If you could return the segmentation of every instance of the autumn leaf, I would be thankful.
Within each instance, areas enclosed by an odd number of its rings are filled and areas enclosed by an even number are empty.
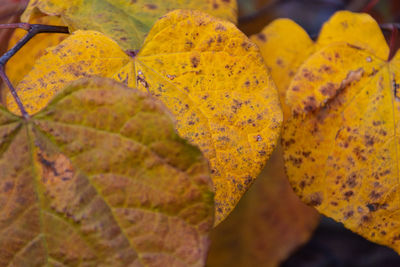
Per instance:
[[[261,266],[266,267],[279,266],[280,262],[284,260],[299,246],[307,241],[318,224],[319,216],[316,210],[302,203],[292,190],[284,172],[282,150],[279,146],[273,153],[265,168],[228,218],[214,229],[211,233],[211,245],[207,262],[208,267],[228,266],[233,267]]]
[[[40,266],[44,265],[65,266],[83,265],[88,266],[161,266],[203,266],[208,245],[207,236],[213,224],[213,195],[207,164],[197,149],[189,145],[176,135],[170,117],[161,103],[141,92],[104,78],[94,78],[76,81],[56,96],[46,108],[28,120],[22,119],[0,108],[1,155],[0,192],[0,230],[0,266]]]
[[[104,35],[94,31],[78,31],[57,46],[48,50],[46,54],[37,61],[33,69],[21,82],[17,89],[28,112],[35,113],[45,106],[51,97],[62,88],[63,84],[81,77],[96,75],[113,78],[145,92],[149,92],[163,101],[176,118],[176,127],[179,134],[193,144],[197,145],[209,160],[216,194],[216,224],[224,219],[235,206],[241,196],[250,186],[261,170],[275,146],[279,134],[282,116],[276,89],[266,70],[262,57],[257,47],[231,23],[217,19],[199,11],[173,11],[157,22],[149,34],[143,47],[137,55],[129,56],[113,41]],[[9,95],[8,106],[14,113],[19,111]]]
[[[259,47],[272,78],[275,83],[278,90],[284,116],[285,120],[289,118],[291,114],[290,108],[286,103],[286,92],[293,77],[303,62],[314,52],[315,48],[314,43],[305,31],[296,23],[289,19],[276,19],[268,25],[259,33],[251,36],[251,40]]]
[[[44,54],[46,48],[57,45],[63,40],[68,37],[68,35],[59,33],[42,33],[36,36],[21,48],[7,63],[6,68],[7,74],[12,84],[18,84],[22,79],[32,68],[36,60]],[[57,25],[64,26],[64,25],[60,18],[55,16],[46,16],[42,17],[36,18],[30,20],[30,23],[35,24]],[[9,47],[7,48],[11,49],[26,33],[26,31],[22,29],[16,29],[13,34],[10,40]]]
[[[400,56],[398,52],[393,59],[388,60],[389,50],[378,24],[367,14],[356,14],[342,11],[335,14],[324,26],[318,39],[316,52],[305,61],[293,79],[287,93],[287,101],[294,115],[287,123],[283,134],[286,168],[291,183],[298,195],[307,203],[316,207],[320,212],[341,222],[348,228],[375,242],[389,246],[400,252],[400,223],[398,198],[399,160],[398,156],[399,107],[398,82],[400,78]]]
[[[40,13],[52,16],[61,16],[71,29],[93,30],[101,32],[115,40],[124,50],[130,49],[133,50],[140,48],[147,34],[158,18],[171,11],[177,9],[194,9],[203,11],[220,18],[228,20],[236,23],[237,19],[237,5],[236,0],[144,0],[140,1],[118,0],[71,0],[67,1],[63,0],[31,0],[25,12],[22,16],[22,20],[26,21]]]

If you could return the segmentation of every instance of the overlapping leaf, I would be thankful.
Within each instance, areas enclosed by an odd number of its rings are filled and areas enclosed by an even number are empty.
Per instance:
[[[79,265],[92,266],[203,266],[208,245],[207,234],[213,224],[213,205],[211,181],[206,163],[199,150],[189,145],[176,135],[170,117],[163,106],[153,98],[104,77],[78,81],[70,85],[51,102],[48,107],[27,121],[0,109],[1,154],[0,193],[0,266],[75,266]]]
[[[57,45],[63,40],[69,36],[67,34],[49,33],[43,33],[36,36],[32,39],[26,44],[7,62],[6,69],[7,74],[11,82],[16,85],[32,68],[36,60],[41,57],[44,53],[46,48]],[[35,24],[55,25],[59,25],[64,26],[64,25],[60,18],[55,16],[46,16],[44,17],[37,18],[30,20],[30,23]],[[26,31],[21,29],[16,29],[11,38],[8,48],[11,49],[26,33]]]
[[[177,9],[195,9],[203,11],[220,18],[228,20],[235,23],[237,19],[237,5],[236,0],[142,0],[138,1],[120,0],[31,0],[25,12],[22,17],[22,21],[28,21],[30,17],[35,16],[39,11],[47,15],[55,16],[53,15],[61,16],[72,30],[80,29],[87,30],[95,30],[103,33],[115,40],[123,49],[139,49],[149,31],[158,18],[171,11]]]
[[[389,49],[377,24],[369,15],[346,12],[338,12],[324,26],[318,39],[316,52],[304,62],[293,79],[287,94],[287,101],[294,115],[286,125],[283,138],[287,171],[293,187],[304,201],[314,206],[323,213],[339,221],[343,222],[345,226],[371,240],[391,247],[400,252],[399,181],[399,133],[400,110],[398,89],[400,77],[400,53],[388,62]]]
[[[265,69],[261,54],[255,45],[231,23],[217,19],[198,11],[174,11],[158,21],[150,33],[141,51],[134,58],[127,55],[109,38],[99,33],[91,31],[78,31],[58,46],[49,50],[37,63],[34,68],[19,85],[17,89],[29,112],[34,113],[44,107],[52,96],[60,89],[62,84],[80,77],[95,75],[110,77],[156,96],[163,101],[175,116],[177,129],[180,135],[199,147],[209,160],[216,193],[216,222],[221,221],[234,207],[242,195],[252,183],[264,165],[273,149],[279,135],[282,116],[276,89]],[[9,97],[8,104],[11,110],[18,111]]]
[[[259,47],[272,78],[277,86],[285,121],[291,116],[290,108],[286,103],[286,92],[292,79],[296,73],[301,64],[311,55],[315,48],[314,42],[310,38],[306,32],[298,25],[290,19],[277,19],[267,26],[258,34],[251,36],[251,40]]]
[[[210,251],[207,261],[207,267],[229,266],[234,267],[261,266],[266,267],[279,266],[280,262],[288,257],[291,252],[309,239],[319,220],[319,216],[315,209],[307,206],[299,200],[292,190],[283,169],[282,150],[279,146],[272,155],[266,167],[229,217],[212,231]]]

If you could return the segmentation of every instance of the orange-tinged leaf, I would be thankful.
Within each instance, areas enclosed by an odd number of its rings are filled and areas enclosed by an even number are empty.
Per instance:
[[[175,134],[171,119],[164,106],[152,97],[105,78],[94,78],[77,81],[65,88],[45,109],[28,120],[21,119],[0,108],[1,155],[0,160],[1,169],[0,178],[0,230],[0,266],[42,266],[46,265],[63,266],[161,266],[203,266],[208,245],[208,233],[213,224],[213,192],[207,164],[198,149],[189,145]]]
[[[259,50],[252,42],[231,23],[217,19],[199,11],[186,11],[179,10],[170,13],[157,22],[149,34],[141,51],[135,56],[131,57],[127,55],[109,38],[99,33],[91,31],[78,31],[58,46],[49,50],[47,54],[38,60],[34,68],[19,85],[17,89],[28,111],[33,114],[44,107],[52,96],[61,89],[61,84],[79,77],[98,75],[110,77],[146,92],[150,93],[162,100],[175,116],[177,132],[192,144],[196,144],[210,161],[213,180],[216,191],[216,224],[224,219],[234,207],[242,195],[250,186],[264,165],[275,146],[280,130],[282,115],[276,89],[267,72]],[[10,109],[17,112],[15,104],[9,96],[7,102]]]
[[[26,44],[7,62],[6,69],[7,74],[12,84],[17,85],[22,79],[32,68],[36,60],[44,54],[46,48],[57,45],[63,40],[69,36],[67,34],[49,33],[43,33],[36,36],[32,39]],[[45,16],[30,20],[30,23],[35,24],[58,25],[65,26],[59,17],[51,16]],[[11,37],[9,45],[10,50],[27,32],[21,29],[16,29]]]
[[[296,73],[301,64],[311,55],[315,48],[314,43],[302,28],[290,19],[277,19],[264,28],[261,32],[255,35],[251,36],[251,40],[258,45],[269,70],[272,78],[278,89],[280,99],[285,120],[290,117],[290,109],[286,103],[286,92],[291,80]]]
[[[53,15],[61,16],[72,30],[80,29],[87,30],[95,30],[103,33],[115,40],[124,49],[139,49],[149,31],[158,18],[172,10],[179,9],[195,9],[203,11],[220,18],[228,20],[236,23],[237,19],[237,5],[236,0],[142,0],[138,1],[122,0],[71,0],[67,1],[63,0],[31,0],[25,12],[22,17],[22,21],[27,21],[41,12],[47,15],[55,16]]]
[[[317,211],[301,202],[293,192],[285,175],[282,154],[282,150],[279,146],[271,156],[266,167],[249,190],[244,196],[229,217],[211,232],[211,244],[207,262],[208,267],[230,266],[234,267],[261,266],[266,267],[279,266],[280,262],[284,260],[299,246],[309,239],[319,220],[319,216]]]
[[[398,159],[400,108],[398,91],[400,76],[399,53],[392,61],[387,61],[389,49],[377,23],[366,14],[356,14],[348,12],[339,12],[324,25],[316,45],[316,52],[305,61],[293,79],[287,93],[287,101],[294,115],[287,123],[283,134],[286,168],[291,183],[298,195],[307,203],[314,206],[321,212],[343,223],[348,228],[375,242],[389,246],[400,252],[400,231],[398,178],[399,158]]]

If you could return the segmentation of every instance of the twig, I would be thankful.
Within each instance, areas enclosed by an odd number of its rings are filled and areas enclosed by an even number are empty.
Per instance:
[[[26,111],[15,89],[9,80],[6,74],[5,75],[4,67],[2,66],[0,66],[0,76],[2,80],[6,83],[9,88],[10,91],[20,110],[22,115],[25,119],[29,119],[29,115]]]
[[[360,11],[366,13],[370,13],[371,10],[378,4],[380,0],[372,0]]]
[[[32,38],[37,34],[42,33],[69,33],[68,28],[69,27],[61,26],[56,26],[37,24],[18,23],[14,23],[12,24],[5,24],[3,25],[7,25],[8,28],[14,27],[12,28],[20,28],[27,29],[28,33],[13,47],[8,51],[0,57],[0,66],[4,66],[9,59],[18,51]]]
[[[20,110],[22,115],[25,119],[29,119],[29,115],[26,111],[15,89],[9,80],[4,70],[5,65],[11,57],[17,53],[27,42],[37,34],[42,33],[69,33],[68,28],[63,26],[55,26],[38,24],[20,23],[12,23],[10,24],[0,24],[0,29],[20,28],[24,29],[28,31],[26,35],[21,39],[9,50],[0,57],[0,76],[2,80],[6,83],[18,106]]]
[[[379,25],[382,30],[390,31],[394,30],[392,29],[395,28],[400,29],[400,23],[384,23]]]
[[[28,31],[30,28],[30,24],[28,23],[11,23],[7,24],[0,24],[0,29],[9,29],[20,28],[24,29]]]

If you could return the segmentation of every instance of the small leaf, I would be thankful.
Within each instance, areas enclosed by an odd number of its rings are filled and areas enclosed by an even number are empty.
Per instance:
[[[67,34],[49,33],[42,33],[36,36],[21,48],[6,64],[6,70],[8,77],[13,84],[17,85],[22,79],[32,68],[36,60],[44,54],[46,48],[56,45],[69,36]],[[30,20],[30,24],[39,24],[54,25],[65,26],[59,17],[44,16]],[[27,32],[21,29],[16,29],[13,34],[10,40],[9,47],[7,48],[11,49]]]
[[[400,56],[399,52],[392,61],[387,61],[389,50],[379,26],[369,15],[346,12],[338,12],[324,26],[318,39],[316,52],[305,61],[293,79],[287,93],[287,102],[295,115],[287,122],[283,136],[283,142],[287,172],[294,189],[304,202],[314,206],[321,212],[343,223],[348,228],[375,242],[389,246],[400,252],[400,224],[398,199],[399,137],[400,106],[398,90],[400,78]]]
[[[317,211],[301,202],[292,190],[285,174],[281,147],[278,147],[273,153],[265,168],[228,218],[214,229],[211,233],[211,245],[207,262],[208,267],[228,266],[233,267],[261,266],[266,267],[279,266],[280,262],[284,260],[299,246],[307,241],[318,224],[319,216]]]
[[[75,266],[79,265],[92,266],[176,266],[180,265],[203,266],[208,245],[207,235],[213,223],[213,203],[210,180],[206,161],[202,157],[200,151],[179,138],[174,131],[172,121],[160,103],[140,92],[103,78],[95,78],[76,82],[68,86],[42,111],[27,121],[14,116],[0,108],[0,131],[1,135],[0,176],[0,241],[0,266]]]
[[[173,11],[159,20],[149,34],[141,51],[134,58],[127,55],[109,38],[99,33],[91,31],[78,31],[55,48],[49,49],[47,54],[38,60],[34,68],[16,88],[29,113],[34,113],[44,107],[52,96],[61,89],[61,85],[81,77],[96,75],[113,78],[145,92],[149,92],[163,101],[176,118],[176,127],[179,134],[193,144],[197,145],[209,161],[216,193],[216,224],[223,220],[235,206],[242,195],[250,186],[265,164],[277,141],[280,131],[282,116],[276,89],[266,70],[262,57],[257,47],[231,23],[217,19],[198,11]],[[7,105],[14,113],[19,111],[9,95]]]
[[[220,18],[229,20],[235,23],[237,20],[237,5],[236,0],[149,0],[136,1],[124,0],[119,1],[115,0],[71,0],[67,1],[63,0],[31,0],[25,12],[22,17],[22,21],[28,21],[32,16],[35,17],[39,11],[47,15],[55,16],[53,15],[61,16],[67,23],[72,30],[80,29],[85,30],[95,30],[103,33],[115,40],[123,49],[139,49],[149,31],[158,18],[172,10],[179,9],[195,9],[203,11]]]

